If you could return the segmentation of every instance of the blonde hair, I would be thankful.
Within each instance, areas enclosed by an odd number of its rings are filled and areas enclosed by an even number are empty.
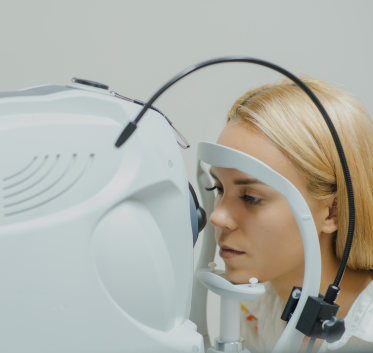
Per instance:
[[[348,202],[345,182],[339,157],[331,134],[322,116],[310,98],[292,81],[286,79],[277,84],[266,85],[248,92],[236,101],[228,114],[227,122],[234,121],[251,126],[277,146],[293,163],[306,178],[310,195],[319,200],[325,200],[337,191],[338,224],[338,230],[335,235],[335,255],[340,260],[345,246],[348,227]],[[302,79],[313,91],[326,109],[335,127],[343,146],[350,172],[354,191],[356,215],[354,238],[347,266],[352,269],[371,269],[373,265],[373,162],[371,156],[373,152],[373,123],[367,112],[358,100],[349,93],[318,80],[303,77]]]

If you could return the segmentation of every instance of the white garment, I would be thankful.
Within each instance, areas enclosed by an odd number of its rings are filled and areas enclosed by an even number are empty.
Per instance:
[[[284,305],[282,301],[275,291],[270,282],[264,283],[266,291],[260,298],[252,301],[241,301],[241,335],[245,340],[245,347],[252,353],[264,353],[271,352],[286,326],[286,322],[282,321],[280,318],[284,309]]]
[[[286,322],[282,321],[280,318],[284,308],[284,304],[275,291],[270,283],[264,283],[267,292],[259,299],[252,301],[241,301],[241,335],[245,340],[245,347],[252,353],[264,353],[271,352],[286,326]],[[342,337],[339,341],[332,343],[323,342],[318,353],[322,353],[335,350],[345,345],[352,336],[367,342],[373,343],[373,280],[359,295],[351,307],[345,319],[345,324],[346,330]]]

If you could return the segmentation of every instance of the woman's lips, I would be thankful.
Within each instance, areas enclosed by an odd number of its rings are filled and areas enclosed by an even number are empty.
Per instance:
[[[243,252],[237,251],[230,249],[221,247],[219,253],[219,255],[223,258],[230,259],[238,257],[241,255],[246,254]]]

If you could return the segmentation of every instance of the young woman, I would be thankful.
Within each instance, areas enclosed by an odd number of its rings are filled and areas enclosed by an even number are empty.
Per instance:
[[[322,265],[320,293],[324,294],[329,284],[333,283],[345,245],[348,226],[348,204],[344,177],[337,151],[330,132],[323,118],[309,97],[297,86],[287,79],[279,84],[269,85],[250,91],[236,101],[228,115],[227,124],[216,143],[242,151],[260,160],[282,175],[295,185],[306,201],[313,215],[320,242]],[[241,335],[245,338],[246,347],[253,353],[271,351],[286,325],[280,318],[293,286],[302,286],[304,269],[304,258],[302,242],[298,226],[285,198],[270,187],[235,169],[212,167],[211,171],[217,191],[214,210],[209,220],[215,228],[215,237],[220,249],[220,255],[224,260],[228,278],[234,283],[248,283],[249,278],[256,277],[266,285],[267,293],[257,300],[242,303]],[[356,220],[354,239],[346,271],[340,285],[341,291],[336,303],[341,307],[337,316],[345,319],[346,330],[340,341],[330,344],[317,339],[314,349],[323,352],[354,347],[354,351],[367,348],[373,349],[373,274],[370,270],[373,266],[373,122],[360,103],[352,95],[315,79],[303,78],[304,82],[311,88],[327,110],[340,138],[349,166],[355,196]],[[302,348],[306,349],[309,338],[305,337]]]

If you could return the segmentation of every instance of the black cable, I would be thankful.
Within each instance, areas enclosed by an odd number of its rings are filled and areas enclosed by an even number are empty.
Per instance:
[[[349,209],[349,225],[346,243],[344,251],[338,271],[335,279],[333,285],[338,287],[341,281],[347,265],[347,262],[351,248],[355,225],[355,209],[353,189],[348,166],[342,146],[334,126],[324,107],[316,96],[306,84],[294,75],[286,70],[276,65],[259,59],[238,56],[236,57],[226,57],[209,60],[190,67],[183,71],[168,82],[155,93],[136,117],[134,122],[130,122],[121,134],[115,144],[116,147],[120,147],[131,135],[137,127],[137,124],[145,113],[152,105],[159,96],[179,80],[197,70],[211,65],[228,62],[243,62],[256,64],[270,68],[282,74],[290,79],[300,87],[310,98],[317,107],[324,118],[332,135],[334,142],[336,146],[343,170],[347,190]]]
[[[151,106],[148,108],[157,112],[163,116],[178,135],[181,138],[185,145],[181,144],[178,140],[177,142],[181,148],[186,149],[190,147],[189,143],[188,142],[182,134],[176,128],[163,112],[162,112],[157,108],[153,106]],[[109,92],[112,93],[118,98],[134,103],[145,107],[146,103],[140,100],[128,98],[128,97],[121,95],[113,91]]]

